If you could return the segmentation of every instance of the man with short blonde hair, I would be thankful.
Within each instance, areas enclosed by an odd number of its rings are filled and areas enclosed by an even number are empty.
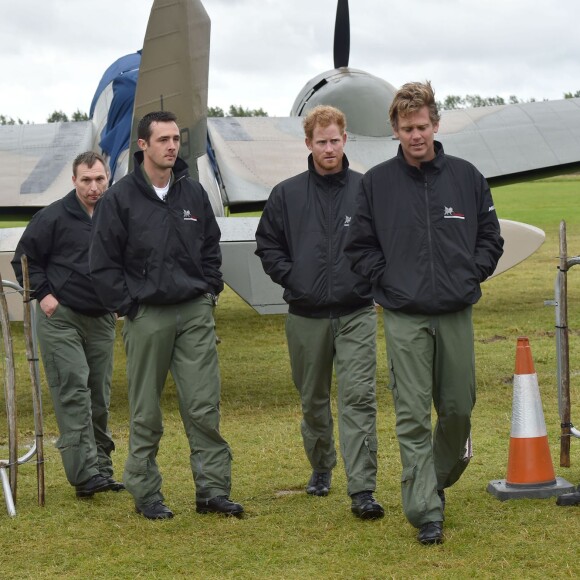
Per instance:
[[[434,139],[440,123],[431,84],[427,83],[407,83],[396,94],[389,112],[394,133],[400,142],[397,156],[369,170],[363,178],[345,250],[354,271],[372,283],[374,299],[383,306],[391,389],[396,413],[396,428],[402,464],[402,499],[406,518],[419,530],[417,538],[422,544],[437,544],[443,541],[445,490],[459,479],[470,459],[471,412],[475,403],[475,371],[472,316],[472,306],[481,296],[480,284],[492,274],[502,253],[503,242],[490,190],[483,176],[469,162],[445,154],[442,145]],[[433,403],[438,417],[434,432],[431,426],[431,407]]]
[[[439,124],[440,117],[431,83],[428,81],[424,83],[416,82],[406,83],[398,90],[393,100],[389,109],[389,116],[390,122],[394,130],[398,130],[398,125],[399,117],[406,117],[419,111],[426,106],[431,123],[435,126]]]

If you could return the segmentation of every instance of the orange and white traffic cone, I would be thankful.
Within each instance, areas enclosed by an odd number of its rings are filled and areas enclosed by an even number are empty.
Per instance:
[[[521,498],[547,498],[574,490],[574,486],[562,478],[556,477],[551,459],[538,382],[528,338],[520,336],[517,340],[515,370],[513,382],[514,391],[513,396],[512,417],[507,476],[506,480],[496,480],[489,483],[487,490],[501,500]]]

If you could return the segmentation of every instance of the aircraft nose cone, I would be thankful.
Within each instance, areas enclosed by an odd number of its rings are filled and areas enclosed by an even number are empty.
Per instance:
[[[395,87],[382,79],[360,70],[349,68],[341,68],[328,71],[310,80],[300,92],[294,103],[290,115],[295,116],[302,116],[317,105],[329,105],[338,108],[346,115],[348,132],[355,134],[376,137],[383,137],[392,136],[393,132],[388,119],[389,108],[396,92]]]

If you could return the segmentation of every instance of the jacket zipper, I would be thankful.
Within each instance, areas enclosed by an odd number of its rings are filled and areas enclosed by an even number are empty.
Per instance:
[[[423,173],[424,187],[424,192],[426,212],[427,238],[428,237],[429,262],[430,268],[431,280],[432,296],[435,297],[435,277],[434,266],[433,251],[432,236],[430,216],[430,208],[428,190],[428,183],[426,178]]]
[[[170,188],[165,196],[164,200],[163,200],[166,206],[167,206],[168,202],[168,198],[169,194],[174,188],[176,184],[180,181],[185,178],[185,175],[182,175],[172,183]]]
[[[333,204],[333,200],[332,189],[329,184],[325,184],[328,186],[329,205],[328,226],[327,232],[328,238],[328,258],[327,262],[328,274],[328,299],[329,303],[331,300],[333,288],[333,280],[332,276],[333,270],[333,257],[332,232]]]

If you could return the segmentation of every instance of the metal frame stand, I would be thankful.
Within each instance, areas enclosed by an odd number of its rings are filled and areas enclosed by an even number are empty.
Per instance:
[[[13,367],[6,370],[6,379],[11,375],[10,380],[5,381],[5,387],[7,406],[8,439],[10,459],[6,460],[0,460],[0,473],[7,511],[10,517],[16,516],[15,500],[16,496],[17,466],[29,461],[36,456],[37,460],[38,498],[38,506],[44,506],[44,468],[43,445],[43,432],[40,373],[37,354],[38,350],[34,331],[35,325],[35,314],[34,309],[30,308],[28,290],[13,282],[2,280],[0,286],[1,300],[5,303],[4,287],[8,287],[23,294],[25,301],[25,323],[28,315],[28,338],[31,345],[27,344],[27,351],[33,387],[33,401],[35,440],[29,451],[21,457],[17,457],[17,442],[14,373],[12,352],[6,354],[5,365]],[[9,322],[6,308],[2,308],[3,328],[7,324],[8,330],[3,329],[4,333],[9,333]],[[11,336],[5,337],[5,345],[11,351]]]

